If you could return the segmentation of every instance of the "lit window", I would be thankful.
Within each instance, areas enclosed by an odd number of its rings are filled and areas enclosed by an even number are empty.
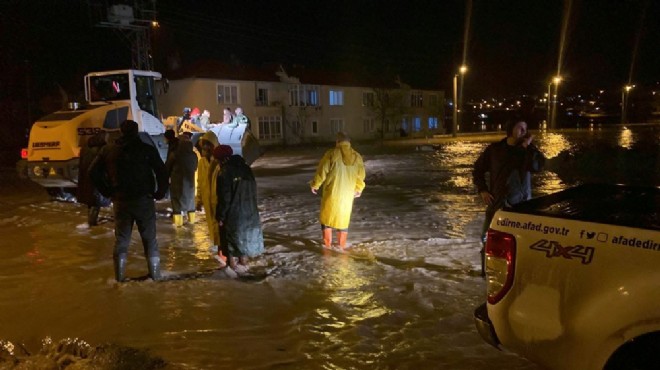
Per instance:
[[[414,132],[418,132],[421,131],[421,118],[419,117],[413,117],[412,121],[413,125],[413,130]]]
[[[318,87],[314,86],[296,85],[292,85],[290,89],[289,88],[290,104],[293,106],[319,106],[319,96]]]
[[[428,119],[428,125],[429,129],[437,129],[438,127],[438,117],[436,117],[430,116]]]
[[[334,106],[341,106],[344,104],[343,99],[343,91],[339,90],[330,90],[329,93],[329,105]]]

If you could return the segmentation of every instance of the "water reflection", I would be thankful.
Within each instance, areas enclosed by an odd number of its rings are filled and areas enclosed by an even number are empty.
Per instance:
[[[324,349],[319,355],[330,362],[322,365],[326,368],[342,368],[349,358],[364,358],[360,362],[369,363],[371,358],[383,356],[375,342],[370,344],[370,335],[365,336],[366,332],[373,330],[370,325],[364,322],[382,322],[386,316],[392,312],[390,308],[386,307],[377,297],[377,276],[372,273],[366,273],[369,269],[365,269],[363,263],[358,263],[347,255],[324,250],[324,267],[325,271],[321,283],[322,294],[328,304],[318,307],[315,311],[318,320],[314,320],[310,331],[320,335],[319,342],[315,343],[314,347]],[[357,344],[348,346],[347,342]]]
[[[630,129],[624,126],[621,131],[618,138],[618,145],[623,148],[628,149],[632,148],[633,143],[634,145],[635,139],[633,133]]]
[[[324,250],[324,262],[326,266],[326,273],[323,277],[324,288],[328,295],[328,300],[346,314],[343,320],[335,317],[331,327],[341,327],[354,325],[365,319],[375,318],[386,314],[390,311],[375,300],[374,293],[370,288],[373,283],[373,276],[365,276],[360,264],[355,264],[347,254],[334,255],[332,251]],[[319,312],[320,317],[328,318],[324,309]]]
[[[574,144],[571,144],[564,134],[560,133],[546,133],[542,135],[542,140],[535,141],[539,149],[548,159],[553,158],[557,156],[563,151],[571,151]]]

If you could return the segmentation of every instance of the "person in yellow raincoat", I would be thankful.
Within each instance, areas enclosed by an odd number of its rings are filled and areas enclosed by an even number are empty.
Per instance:
[[[201,157],[198,163],[197,186],[196,200],[197,208],[202,207],[205,212],[209,235],[212,241],[212,249],[217,251],[219,262],[224,265],[226,261],[226,257],[222,253],[220,246],[220,242],[219,227],[215,219],[215,212],[217,204],[216,183],[216,175],[219,168],[219,164],[212,155],[215,147],[219,145],[217,136],[211,131],[207,131],[200,139]]]
[[[329,249],[332,245],[332,234],[334,228],[337,232],[338,247],[343,250],[346,248],[347,230],[349,226],[354,198],[360,197],[365,186],[365,171],[362,156],[351,147],[350,138],[346,132],[337,132],[336,147],[327,151],[319,163],[314,177],[310,184],[312,193],[316,194],[322,186],[322,196],[319,220],[322,228],[324,246]]]

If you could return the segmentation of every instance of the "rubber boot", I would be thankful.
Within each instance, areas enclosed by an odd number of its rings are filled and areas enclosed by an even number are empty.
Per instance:
[[[339,247],[341,250],[345,250],[346,246],[347,238],[347,231],[338,231],[337,234],[338,243]]]
[[[90,226],[94,226],[98,225],[98,219],[100,208],[98,207],[93,206],[88,208],[88,225]]]
[[[187,213],[188,219],[188,223],[193,224],[195,223],[196,217],[196,212],[194,211],[192,211]]]
[[[332,242],[332,228],[327,227],[329,228],[323,228],[323,243],[324,247],[329,248],[331,248]]]
[[[183,215],[181,214],[173,214],[173,224],[178,227],[183,225]]]
[[[127,255],[125,254],[120,254],[114,257],[114,263],[115,277],[117,282],[123,282],[125,279],[125,269],[127,261]]]
[[[227,264],[227,257],[225,257],[220,249],[218,249],[217,253],[214,257],[219,263],[221,268],[225,267]]]
[[[160,280],[161,278],[160,265],[160,258],[158,257],[149,257],[148,260],[148,264],[149,276],[154,280]]]

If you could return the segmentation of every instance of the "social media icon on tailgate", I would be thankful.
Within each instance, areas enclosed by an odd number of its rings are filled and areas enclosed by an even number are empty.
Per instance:
[[[602,232],[598,232],[586,230],[581,230],[579,235],[581,239],[594,240],[594,239],[600,242],[607,242],[609,239],[609,235],[606,233]]]

